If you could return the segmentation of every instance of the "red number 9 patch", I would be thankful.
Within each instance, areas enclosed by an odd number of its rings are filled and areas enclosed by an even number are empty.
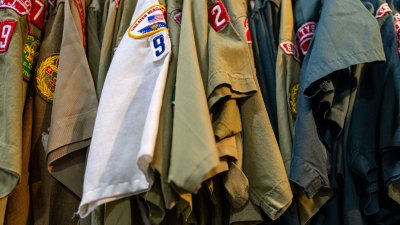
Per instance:
[[[14,29],[17,23],[17,21],[15,20],[0,20],[0,53],[2,53],[7,52],[9,45],[10,44]]]

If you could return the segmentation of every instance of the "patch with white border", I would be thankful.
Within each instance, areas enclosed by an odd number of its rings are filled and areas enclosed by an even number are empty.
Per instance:
[[[166,12],[165,7],[159,4],[151,6],[138,16],[130,27],[128,31],[128,35],[134,39],[138,39],[152,35],[159,32],[163,30],[167,30],[166,17]]]
[[[12,38],[14,29],[17,23],[17,21],[15,20],[0,20],[0,53],[3,53],[8,51],[8,48]]]
[[[218,32],[220,30],[226,26],[226,25],[230,20],[230,19],[229,15],[225,6],[221,1],[216,1],[212,6],[208,8],[208,13],[209,21],[214,30]]]
[[[21,16],[24,16],[29,14],[31,10],[31,1],[29,0],[0,0],[0,9],[3,8],[8,8],[13,10]]]
[[[392,12],[392,11],[387,3],[382,3],[384,4],[381,4],[376,13],[375,17],[376,19],[380,18],[384,16],[388,13]]]
[[[36,87],[41,97],[45,100],[50,103],[52,103],[54,98],[54,94],[56,86],[57,75],[59,62],[59,55],[51,55],[41,62],[36,71]]]
[[[280,42],[280,47],[284,52],[286,55],[290,55],[298,62],[300,62],[300,55],[297,46],[292,43],[294,42],[289,41],[285,41],[281,43]]]
[[[303,55],[307,55],[305,54],[307,53],[312,40],[314,36],[315,31],[317,24],[316,22],[310,21],[312,22],[307,22],[305,23],[297,30],[296,35],[298,39],[298,43],[301,51]]]
[[[173,20],[178,24],[180,25],[181,24],[182,16],[182,11],[179,9],[175,9],[177,10],[174,10],[171,12]]]
[[[39,49],[40,43],[39,39],[32,35],[28,34],[26,42],[24,47],[23,60],[23,79],[29,82],[31,77],[33,66],[34,66],[39,55]]]
[[[159,61],[160,60],[166,56],[170,51],[171,48],[170,43],[169,37],[167,32],[161,32],[161,33],[153,35],[150,39],[150,44],[152,48],[153,52],[153,62]]]
[[[244,26],[246,35],[247,43],[251,44],[252,43],[252,39],[251,34],[249,27],[248,19],[247,16],[244,22]]]
[[[29,20],[30,22],[41,30],[43,30],[44,26],[44,22],[46,9],[46,4],[41,0],[32,0],[32,7],[31,11],[29,15]]]

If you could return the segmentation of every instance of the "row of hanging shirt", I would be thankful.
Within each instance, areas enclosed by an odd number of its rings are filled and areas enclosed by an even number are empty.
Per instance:
[[[1,151],[0,220],[8,224],[255,224],[397,224],[399,220],[399,111],[400,81],[398,44],[400,24],[399,3],[392,1],[308,0],[255,1],[250,4],[246,1],[114,1],[4,1],[0,3],[1,62],[3,81],[1,85]],[[71,216],[78,208],[81,219]]]

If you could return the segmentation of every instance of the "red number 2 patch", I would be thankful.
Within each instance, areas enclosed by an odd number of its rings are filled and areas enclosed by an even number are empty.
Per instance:
[[[224,28],[226,24],[230,21],[230,18],[228,13],[224,5],[221,1],[218,1],[212,5],[208,10],[208,15],[211,25],[214,29],[214,30],[218,32],[220,29]]]
[[[7,52],[9,45],[10,44],[14,29],[17,23],[17,21],[15,20],[0,20],[0,53],[2,53]]]

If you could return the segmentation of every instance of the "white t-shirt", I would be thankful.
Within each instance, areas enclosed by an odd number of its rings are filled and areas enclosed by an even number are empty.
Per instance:
[[[166,24],[165,8],[159,4],[158,0],[142,0],[138,2],[129,28],[116,51],[108,72],[100,101],[87,163],[85,174],[82,200],[79,209],[80,216],[85,217],[98,206],[107,202],[144,192],[150,189],[153,182],[151,165],[158,128],[160,111],[165,85],[171,49],[169,36]]]

